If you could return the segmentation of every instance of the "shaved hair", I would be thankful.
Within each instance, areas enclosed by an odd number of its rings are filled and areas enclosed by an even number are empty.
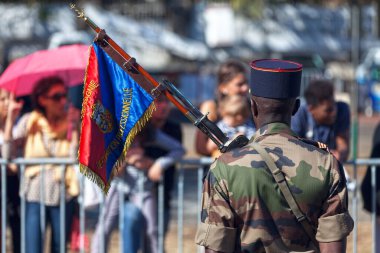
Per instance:
[[[264,114],[271,115],[285,115],[289,113],[291,114],[293,110],[296,99],[296,98],[277,99],[267,98],[260,97],[252,95],[253,100],[256,102],[259,111]]]

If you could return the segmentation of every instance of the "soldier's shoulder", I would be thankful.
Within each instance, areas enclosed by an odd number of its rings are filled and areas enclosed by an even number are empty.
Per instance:
[[[298,137],[299,140],[304,143],[309,145],[313,146],[318,149],[321,150],[328,152],[330,152],[328,146],[324,143],[317,141],[312,140],[304,138],[302,138]]]
[[[251,147],[250,145],[246,145],[246,146],[240,148],[236,148],[229,151],[225,153],[223,153],[218,157],[216,161],[220,164],[223,164],[224,167],[232,167],[236,166],[241,167],[251,167],[252,165],[252,161],[259,160],[257,159],[261,160],[260,156],[259,155],[256,150]]]

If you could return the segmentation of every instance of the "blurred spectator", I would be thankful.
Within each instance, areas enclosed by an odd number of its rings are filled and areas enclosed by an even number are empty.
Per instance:
[[[372,175],[371,171],[370,166],[369,166],[366,171],[361,187],[362,194],[363,200],[363,205],[364,209],[370,212],[372,212],[372,204],[371,179]],[[380,158],[380,125],[379,123],[376,127],[372,140],[372,148],[370,156],[370,158]],[[376,173],[376,177],[377,197],[376,196],[377,201],[377,205],[376,212],[377,210],[377,215],[380,216],[380,173]]]
[[[357,67],[356,72],[356,80],[358,84],[358,94],[359,98],[358,102],[359,110],[365,113],[366,116],[372,116],[374,111],[376,112],[380,111],[379,91],[380,75],[380,47],[371,47],[368,51],[362,63]]]
[[[346,103],[335,101],[334,94],[334,86],[329,80],[315,80],[310,82],[304,93],[306,104],[302,105],[296,114],[292,117],[291,126],[293,131],[294,131],[301,137],[321,142],[327,145],[330,150],[339,161],[343,163],[347,161],[349,153],[350,137],[350,112],[349,107]]]
[[[227,96],[221,99],[219,106],[219,112],[221,119],[217,122],[217,126],[225,133],[228,138],[233,138],[239,135],[244,135],[249,139],[253,136],[255,132],[255,128],[251,119],[251,112],[245,96],[237,95],[230,95],[232,96]],[[221,154],[217,146],[213,141],[209,139],[207,143],[207,150],[211,153],[213,157],[217,157]]]
[[[221,99],[226,96],[238,94],[244,96],[248,94],[247,72],[243,64],[235,60],[228,60],[220,66],[217,74],[218,84],[216,94],[216,98],[213,100],[204,101],[200,107],[200,111],[204,114],[208,113],[208,119],[215,122],[219,120],[220,116],[218,112],[218,105]],[[200,155],[209,156],[212,155],[207,148],[208,136],[202,133],[199,129],[196,134],[195,145],[196,150]],[[248,99],[246,99],[246,100],[248,104]]]
[[[95,231],[92,237],[91,246],[91,251],[89,252],[95,253],[99,252],[100,253],[104,252],[108,252],[108,247],[109,239],[114,229],[117,228],[119,211],[118,185],[120,180],[119,175],[111,182],[111,186],[105,200],[104,205],[106,209],[99,215],[103,215],[103,217],[99,217],[99,219],[103,219],[103,227],[99,220],[98,222]],[[120,171],[124,170],[124,168],[119,168]]]
[[[371,166],[368,166],[364,177],[361,186],[361,191],[363,202],[363,208],[369,212],[373,212],[372,207],[372,196],[371,181],[372,175]],[[377,217],[376,224],[376,252],[380,252],[380,176],[379,165],[376,168],[376,198],[375,196],[376,202],[376,213]],[[372,148],[370,158],[380,158],[380,124],[378,124],[375,130],[372,140]]]
[[[58,77],[54,76],[42,79],[34,86],[32,97],[34,104],[34,110],[30,113],[23,115],[6,138],[12,141],[13,147],[20,147],[23,151],[24,158],[74,157],[77,151],[78,139],[77,128],[79,124],[79,111],[70,106],[67,111],[67,91],[64,82]],[[27,252],[35,253],[43,252],[44,238],[41,229],[41,208],[44,208],[47,220],[50,224],[52,233],[51,248],[51,252],[60,252],[60,196],[61,166],[51,165],[42,166],[38,165],[31,165],[26,167],[24,174],[21,175],[23,183],[20,186],[20,196],[26,200],[25,215],[26,238],[25,239]],[[65,215],[65,230],[66,232],[64,245],[66,245],[66,239],[70,231],[72,214],[74,201],[73,197],[77,196],[79,192],[79,187],[75,172],[72,167],[67,167],[65,173],[66,196]],[[8,117],[15,119],[14,115],[9,114]]]
[[[6,198],[7,224],[11,228],[13,252],[16,253],[20,252],[20,199],[18,195],[19,189],[19,177],[17,167],[13,164],[8,164],[6,171]],[[7,159],[11,156],[9,148],[9,139],[5,137],[10,135],[5,132],[10,130],[8,125],[7,130],[5,126],[10,124],[11,118],[6,115],[18,115],[18,114],[22,107],[22,102],[15,102],[13,94],[9,94],[6,90],[0,89],[0,137],[1,157]],[[1,181],[0,183],[0,189],[1,187]],[[0,212],[1,215],[1,209]]]
[[[151,180],[156,181],[162,179],[164,184],[164,206],[165,210],[164,217],[164,232],[166,233],[169,225],[170,215],[171,207],[170,209],[171,195],[174,184],[176,170],[171,158],[166,158],[170,151],[166,148],[162,146],[162,144],[156,141],[144,146],[144,151],[145,155],[154,159],[158,159],[161,169],[151,170],[149,172],[149,176]],[[182,134],[181,125],[170,118],[170,113],[172,108],[167,98],[163,94],[155,100],[156,108],[156,112],[152,116],[151,122],[155,127],[181,144],[182,144]],[[163,173],[159,170],[163,170],[164,176],[160,178],[158,177]],[[156,188],[158,185],[156,182]]]
[[[167,124],[167,117],[169,112],[168,101],[160,96],[155,103],[157,108],[150,122],[135,139],[132,146],[127,152],[125,169],[122,169],[118,179],[111,187],[106,199],[107,211],[104,216],[105,250],[108,246],[109,236],[116,227],[119,213],[119,198],[117,192],[118,184],[122,185],[123,191],[126,196],[124,206],[124,231],[122,231],[122,236],[124,243],[124,252],[136,252],[144,246],[148,252],[153,253],[158,251],[158,243],[157,238],[158,234],[157,213],[157,191],[155,182],[159,182],[167,169],[173,166],[175,161],[183,156],[184,150],[180,142],[162,130],[163,124]],[[98,223],[92,242],[92,252],[98,252],[102,249],[100,245],[102,233],[100,223]],[[174,128],[168,128],[174,133],[178,131]],[[143,243],[141,239],[145,237],[146,243]],[[165,225],[169,221],[166,214],[166,220]]]

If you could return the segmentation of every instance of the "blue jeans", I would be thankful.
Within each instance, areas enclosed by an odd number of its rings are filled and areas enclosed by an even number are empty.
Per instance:
[[[26,230],[25,232],[26,240],[25,244],[26,252],[31,253],[43,253],[44,237],[46,235],[42,235],[40,210],[41,206],[39,202],[30,202],[26,201],[26,207],[25,222]],[[51,247],[51,253],[60,253],[60,206],[45,206],[46,222],[50,222],[52,234]],[[66,203],[65,230],[66,234],[65,239],[65,246],[67,239],[69,232],[70,234],[74,202],[74,200],[72,200]]]
[[[124,241],[124,246],[123,253],[137,253],[142,246],[142,239],[144,236],[146,228],[145,219],[143,214],[139,208],[134,204],[128,201],[124,205],[124,215],[123,219],[124,225],[124,229],[122,232],[122,237]]]

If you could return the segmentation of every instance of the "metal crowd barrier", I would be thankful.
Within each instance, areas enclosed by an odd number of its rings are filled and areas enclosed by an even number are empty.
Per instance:
[[[178,248],[177,252],[182,253],[184,246],[184,216],[185,170],[192,170],[196,169],[197,184],[196,188],[197,200],[197,214],[196,223],[200,224],[200,208],[202,188],[202,179],[204,175],[204,167],[209,165],[214,160],[210,158],[201,158],[199,159],[187,159],[179,161],[177,165],[177,242]],[[377,231],[376,216],[376,166],[380,166],[380,159],[359,159],[346,163],[353,168],[352,182],[355,186],[350,193],[351,211],[355,224],[353,235],[353,253],[358,252],[357,246],[358,234],[358,185],[357,172],[360,166],[371,166],[372,174],[371,189],[372,187],[372,205],[374,212],[371,213],[372,241],[372,253],[376,252],[376,236],[380,231]],[[77,166],[77,162],[73,159],[55,158],[33,159],[23,159],[19,158],[11,161],[18,165],[20,174],[24,173],[26,166],[31,165],[41,165],[42,180],[44,180],[43,171],[46,165],[60,165],[62,170],[61,177],[63,179],[65,175],[65,168],[69,165]],[[7,227],[6,208],[7,203],[6,200],[6,167],[8,161],[0,158],[1,172],[1,253],[7,252],[7,245],[6,231]],[[164,216],[165,212],[164,207],[164,178],[158,187],[158,253],[164,253]],[[83,203],[84,191],[84,180],[89,180],[79,174],[80,193],[78,197],[79,209],[80,235],[84,235],[86,230],[85,224],[86,214]],[[61,242],[65,241],[65,215],[61,215],[65,212],[65,182],[61,179],[60,224],[60,228]],[[27,252],[25,248],[25,199],[21,198],[21,253]],[[119,231],[123,231],[124,227],[123,219],[124,205],[124,198],[121,189],[118,193],[119,199]],[[99,208],[99,223],[104,235],[104,222],[103,215],[106,210],[103,198]],[[80,236],[80,252],[85,253],[85,246],[84,237]],[[67,252],[66,245],[60,243],[60,253]],[[45,220],[41,219],[41,226],[44,239],[45,227]],[[123,246],[123,240],[119,239],[119,251],[122,252]],[[104,245],[104,236],[101,238],[102,252],[106,252]],[[45,218],[45,211],[42,207],[40,214],[41,218]],[[202,248],[198,247],[198,252],[202,252]],[[40,201],[43,203],[43,194]],[[41,188],[41,191],[45,190]]]
[[[178,252],[183,252],[183,230],[184,226],[183,222],[184,216],[184,189],[185,181],[184,170],[197,168],[197,213],[200,214],[200,207],[202,183],[203,171],[203,167],[210,164],[213,160],[210,158],[203,158],[201,159],[188,159],[179,162],[177,172],[177,201],[178,205],[177,212],[177,224],[178,230],[177,238]],[[65,175],[65,170],[67,166],[77,166],[77,162],[73,159],[59,158],[27,159],[19,158],[10,161],[19,166],[19,174],[22,175],[25,171],[26,166],[31,165],[41,165],[41,181],[44,182],[44,171],[47,165],[60,165],[62,170],[60,185],[61,192],[60,201],[60,253],[68,252],[64,243],[65,239],[65,215],[63,215],[65,211],[65,180],[63,180]],[[6,191],[7,187],[6,174],[6,167],[9,161],[0,158],[1,172],[1,253],[7,252],[7,239],[6,235],[7,227],[7,203],[6,199],[7,195]],[[158,253],[164,253],[164,189],[164,181],[158,184]],[[80,234],[84,236],[86,228],[85,225],[86,214],[83,202],[85,185],[83,180],[88,180],[79,173],[79,180],[80,192],[78,197],[79,209],[79,220]],[[25,248],[25,199],[21,198],[20,208],[21,214],[21,253],[28,252]],[[123,231],[123,226],[124,198],[121,189],[119,192],[119,231]],[[99,224],[104,236],[104,219],[103,215],[106,210],[103,197],[102,202],[99,207]],[[45,209],[41,208],[40,216],[41,216],[42,239],[45,237]],[[85,246],[84,237],[80,235],[80,253],[85,252]],[[101,252],[106,252],[103,236],[100,240]],[[123,248],[123,240],[119,240],[119,248],[121,253]],[[44,203],[43,194],[39,194],[41,195],[40,203]],[[200,215],[198,215],[197,222],[200,222]],[[45,191],[41,186],[40,191]],[[24,183],[20,181],[20,185]]]
[[[357,166],[366,166],[364,167],[370,166],[371,171],[372,175],[371,180],[371,189],[372,195],[371,204],[372,202],[371,223],[372,236],[371,245],[372,253],[380,252],[380,246],[376,239],[378,235],[379,231],[380,224],[377,224],[376,209],[377,208],[376,203],[376,175],[377,171],[376,166],[380,166],[380,159],[357,159],[349,162],[346,164],[351,164],[353,167],[353,178],[352,182],[355,186],[352,191],[352,195],[351,199],[352,205],[352,209],[351,214],[355,223],[355,226],[353,232],[353,252],[356,253],[358,252],[358,219],[359,221],[358,212],[358,191],[359,187],[358,176],[358,169],[361,169]]]

